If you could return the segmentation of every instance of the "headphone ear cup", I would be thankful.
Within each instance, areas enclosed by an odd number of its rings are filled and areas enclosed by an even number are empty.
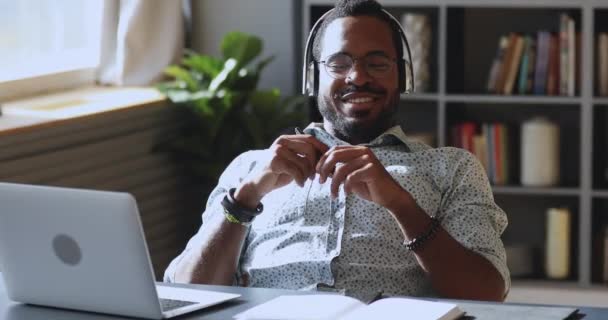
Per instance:
[[[402,58],[400,59],[399,59],[397,64],[398,74],[398,86],[400,93],[406,93],[407,73],[408,75],[407,69],[406,71],[407,65],[404,59]]]
[[[306,91],[309,97],[310,96],[316,96],[317,86],[317,81],[316,66],[314,61],[312,61],[308,64],[307,68],[306,87]]]

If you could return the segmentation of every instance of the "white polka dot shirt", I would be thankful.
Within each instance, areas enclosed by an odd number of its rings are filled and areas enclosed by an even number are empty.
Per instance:
[[[430,281],[418,263],[413,253],[404,247],[404,236],[396,221],[386,209],[353,194],[346,196],[341,185],[338,199],[330,198],[330,179],[321,185],[317,176],[314,181],[308,180],[303,188],[294,182],[263,197],[264,212],[253,221],[244,244],[236,276],[236,284],[245,286],[292,289],[312,289],[325,285],[354,293],[382,291],[390,295],[435,296]],[[419,206],[429,215],[435,215],[445,230],[462,245],[488,259],[504,278],[506,291],[510,288],[510,276],[506,264],[506,254],[500,237],[507,225],[507,215],[495,204],[489,183],[483,168],[474,156],[465,150],[448,147],[434,149],[406,137],[400,127],[396,125],[368,145],[393,178],[413,196]],[[203,217],[203,223],[197,234],[191,239],[183,253],[172,261],[165,273],[165,281],[173,282],[176,263],[210,231],[205,222],[214,219],[224,219],[221,201],[227,191],[251,175],[257,174],[270,160],[269,150],[248,151],[236,158],[222,174],[218,185],[210,195]],[[313,124],[304,130],[329,146],[348,144],[326,133],[320,124]]]

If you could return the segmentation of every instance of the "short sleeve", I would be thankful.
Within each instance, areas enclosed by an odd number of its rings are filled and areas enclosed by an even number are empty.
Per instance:
[[[510,290],[510,274],[506,262],[506,255],[501,236],[508,224],[506,213],[495,203],[490,185],[483,167],[474,155],[464,150],[451,148],[452,152],[450,157],[452,169],[447,178],[447,188],[443,194],[440,213],[440,218],[443,228],[462,245],[487,259],[499,272],[505,281],[505,294]]]
[[[207,201],[205,210],[202,215],[202,224],[197,232],[188,242],[183,252],[171,261],[164,274],[163,282],[175,282],[175,277],[176,267],[180,262],[193,248],[197,248],[210,231],[211,221],[217,219],[224,219],[221,201],[228,190],[238,185],[255,167],[262,152],[261,150],[256,150],[243,153],[233,160],[220,177],[217,185],[211,193]]]

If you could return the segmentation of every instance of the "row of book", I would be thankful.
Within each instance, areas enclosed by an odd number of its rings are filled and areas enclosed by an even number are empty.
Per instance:
[[[491,183],[495,185],[505,185],[510,183],[510,173],[509,136],[508,127],[503,123],[487,123],[479,124],[472,122],[464,122],[451,127],[451,146],[465,149],[474,154],[480,161],[484,167]]]
[[[544,30],[539,31],[535,34],[524,34],[513,32],[500,37],[497,52],[489,73],[487,85],[487,91],[491,93],[510,95],[515,93],[522,94],[574,96],[579,85],[580,59],[580,33],[576,33],[575,20],[566,14],[560,14],[560,32],[552,32]]]
[[[608,96],[608,32],[602,32],[597,35],[597,61],[598,65],[597,80],[598,85],[597,89],[600,96]]]

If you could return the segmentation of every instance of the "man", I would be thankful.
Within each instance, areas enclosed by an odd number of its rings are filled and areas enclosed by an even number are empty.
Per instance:
[[[490,187],[483,169],[475,157],[463,150],[452,148],[433,149],[420,143],[409,140],[393,121],[399,102],[398,70],[395,62],[399,57],[401,41],[375,1],[338,1],[334,11],[324,22],[315,40],[314,57],[319,66],[318,103],[324,123],[310,125],[303,134],[286,135],[278,138],[269,149],[246,152],[233,161],[223,174],[209,198],[201,229],[191,240],[183,253],[172,262],[165,274],[166,281],[297,289],[312,289],[326,286],[358,292],[377,291],[394,294],[489,300],[502,300],[511,285],[501,236],[507,224],[505,213],[494,203]],[[244,225],[255,216],[250,226]]]

